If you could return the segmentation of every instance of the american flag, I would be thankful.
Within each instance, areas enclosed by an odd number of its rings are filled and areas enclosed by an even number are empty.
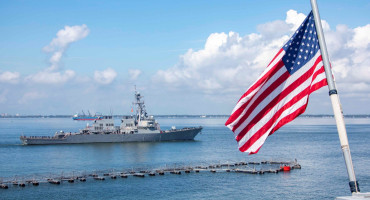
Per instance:
[[[231,115],[225,124],[229,128],[234,132],[240,151],[252,154],[257,153],[267,138],[281,127],[294,119],[305,111],[308,101],[309,95],[313,92],[326,85],[327,83],[324,69],[313,16],[312,11],[311,12],[290,39],[277,54],[257,80],[242,96],[233,110]]]

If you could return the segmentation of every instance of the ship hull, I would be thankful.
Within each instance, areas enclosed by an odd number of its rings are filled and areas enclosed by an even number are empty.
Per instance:
[[[96,143],[113,143],[136,142],[152,142],[171,141],[175,141],[194,140],[195,136],[202,130],[201,126],[196,128],[188,128],[175,130],[171,130],[160,133],[146,133],[124,134],[72,134],[63,138],[45,137],[20,137],[21,140],[24,145],[37,145],[60,144],[73,144]]]

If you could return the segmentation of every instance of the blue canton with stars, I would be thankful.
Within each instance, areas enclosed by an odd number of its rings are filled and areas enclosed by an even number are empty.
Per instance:
[[[305,20],[292,37],[283,47],[286,53],[282,59],[289,73],[292,74],[298,70],[303,66],[316,54],[319,49],[319,45],[313,15],[312,10]]]

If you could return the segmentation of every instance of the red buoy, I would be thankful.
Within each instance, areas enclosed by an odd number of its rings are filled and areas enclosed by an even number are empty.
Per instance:
[[[289,166],[284,166],[283,169],[283,171],[290,171],[291,169],[291,167]]]

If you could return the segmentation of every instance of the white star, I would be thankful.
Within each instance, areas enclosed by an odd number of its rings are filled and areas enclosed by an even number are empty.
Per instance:
[[[312,34],[312,31],[308,32],[311,34]]]
[[[300,52],[303,52],[303,49],[300,49]]]
[[[289,52],[288,56],[292,55],[290,54]]]
[[[289,69],[293,70],[295,68],[292,67]]]
[[[304,37],[303,35],[303,39],[306,39],[305,35]]]
[[[287,59],[287,63],[289,63],[289,59]]]
[[[293,56],[295,59],[296,55],[296,54],[294,54]]]
[[[301,54],[300,56],[299,54],[299,58],[302,58]]]
[[[312,27],[315,25],[311,24],[311,28]]]
[[[300,65],[300,62],[297,62],[298,65]]]
[[[305,45],[304,41],[303,43],[302,41],[302,46]]]
[[[313,51],[309,52],[312,54],[313,54]]]
[[[307,55],[308,51],[308,50],[305,51]]]
[[[307,38],[310,40],[311,40],[311,37]]]
[[[307,56],[305,56],[304,58],[306,61],[307,57]]]
[[[309,47],[310,46],[307,42],[307,47]]]
[[[299,49],[295,48],[295,52],[296,51]]]

